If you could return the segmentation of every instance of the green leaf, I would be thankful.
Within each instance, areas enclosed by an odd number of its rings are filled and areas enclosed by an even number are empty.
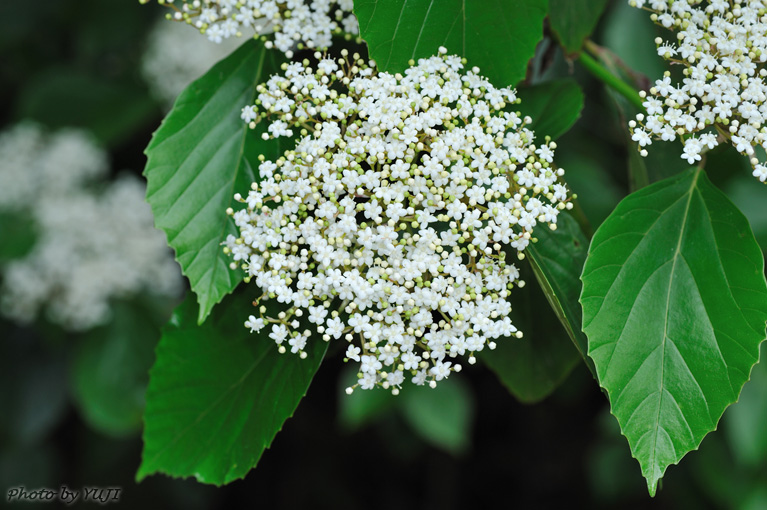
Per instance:
[[[459,377],[454,376],[438,383],[436,388],[432,389],[427,385],[421,386],[407,385],[398,397],[403,399],[401,410],[404,418],[417,434],[433,445],[457,455],[463,453],[470,445],[474,408],[472,396],[464,381]]]
[[[581,292],[581,284],[579,276],[586,260],[588,242],[576,220],[570,214],[564,213],[558,217],[557,230],[553,231],[547,228],[541,228],[534,232],[539,241],[528,246],[527,253],[534,273],[551,307],[591,372],[595,374],[593,363],[587,355],[588,341],[582,330],[582,312],[578,299]]]
[[[239,205],[232,199],[237,189],[245,193],[254,179],[258,154],[264,154],[267,159],[275,159],[281,151],[279,142],[261,140],[265,122],[253,131],[240,119],[241,108],[254,101],[257,85],[279,70],[280,58],[275,52],[266,50],[260,42],[251,39],[189,86],[181,95],[146,149],[148,160],[144,174],[148,180],[147,195],[158,227],[165,231],[183,272],[189,279],[200,305],[198,321],[202,322],[216,303],[233,290],[243,277],[241,270],[229,270],[230,259],[223,253],[221,245],[227,235],[236,233],[234,222],[225,212],[227,208]]]
[[[176,477],[194,476],[200,482],[221,485],[243,477],[257,462],[284,423],[294,412],[319,366],[328,344],[314,337],[308,343],[306,360],[295,354],[279,354],[273,341],[268,338],[268,327],[256,336],[242,325],[253,309],[251,296],[238,292],[224,300],[202,325],[197,325],[198,309],[191,294],[177,309],[164,329],[150,376],[145,414],[144,447],[137,481],[157,471]]]
[[[408,66],[408,60],[436,55],[439,46],[447,47],[448,53],[466,57],[470,66],[478,66],[486,77],[497,87],[512,86],[525,77],[528,61],[533,57],[536,45],[543,39],[543,21],[547,11],[548,0],[486,0],[480,1],[445,0],[355,0],[354,11],[359,21],[361,37],[367,41],[370,54],[382,71],[403,72]]]
[[[551,28],[557,36],[561,44],[568,53],[575,53],[580,50],[585,39],[589,37],[594,30],[609,0],[550,0],[549,16]]]
[[[554,139],[558,138],[569,130],[579,118],[584,104],[584,96],[578,84],[573,79],[560,79],[529,87],[520,87],[517,93],[522,102],[515,106],[524,115],[529,115],[534,122],[527,127],[535,132],[536,138],[542,140],[547,135]]]
[[[602,41],[603,46],[591,45],[587,43],[588,52],[579,53],[579,61],[587,70],[604,81],[612,81],[614,86],[608,87],[604,91],[614,100],[608,109],[617,109],[614,113],[625,118],[621,123],[622,131],[627,132],[627,120],[639,113],[645,113],[641,98],[636,94],[636,90],[648,90],[655,79],[660,78],[667,67],[667,63],[658,55],[653,42],[658,35],[667,36],[658,31],[668,32],[653,23],[647,13],[629,6],[627,2],[613,2],[610,11],[605,17]],[[644,185],[642,175],[639,180],[630,184]],[[593,53],[593,58],[587,54]]]
[[[584,328],[589,340],[589,355],[594,360],[600,385],[607,391],[615,415],[647,482],[651,496],[668,466],[677,463],[689,451],[697,448],[705,435],[714,429],[725,408],[735,402],[758,357],[759,344],[764,340],[767,315],[767,285],[764,274],[764,260],[746,219],[699,169],[693,169],[639,190],[623,200],[594,236],[582,277]]]
[[[160,336],[160,324],[152,315],[151,311],[137,304],[115,303],[112,307],[112,320],[106,325],[90,332],[82,339],[73,360],[72,371],[72,386],[74,398],[85,420],[95,429],[112,436],[128,435],[140,429],[149,370],[154,360],[154,349]]]
[[[630,6],[627,2],[620,1],[614,2],[606,16],[603,25],[605,27],[602,39],[604,45],[617,55],[629,68],[643,74],[652,81],[662,78],[663,73],[668,67],[663,58],[659,56],[654,41],[657,36],[664,35],[665,29],[660,29],[651,20],[647,12]]]
[[[512,311],[510,316],[514,324],[525,335],[520,339],[513,337],[499,339],[495,350],[485,349],[478,354],[479,358],[493,370],[507,389],[522,403],[535,403],[547,397],[565,380],[580,358],[577,351],[570,342],[568,336],[550,307],[544,294],[539,286],[530,284],[522,288],[516,288],[512,294]],[[533,278],[532,270],[526,265],[521,268],[521,278],[527,282]]]

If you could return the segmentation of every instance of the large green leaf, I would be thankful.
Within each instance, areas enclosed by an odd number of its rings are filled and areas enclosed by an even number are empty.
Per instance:
[[[409,60],[435,55],[439,46],[445,46],[450,54],[457,54],[467,58],[470,66],[478,66],[483,74],[496,86],[512,86],[525,77],[528,61],[533,57],[536,45],[543,37],[543,20],[547,12],[548,0],[485,0],[479,1],[453,0],[355,0],[354,11],[359,21],[361,37],[367,41],[371,56],[382,71],[400,72],[407,68]]]
[[[762,255],[744,215],[710,182],[701,169],[690,170],[649,186],[625,198],[595,234],[582,276],[584,325],[589,341],[589,354],[595,362],[599,382],[609,395],[611,408],[643,471],[651,496],[668,466],[678,462],[688,451],[696,449],[706,434],[714,429],[725,408],[735,402],[758,357],[759,344],[764,340],[767,315],[767,286]]]
[[[257,336],[242,325],[253,309],[249,295],[239,292],[224,300],[202,325],[197,325],[198,308],[191,295],[178,308],[165,328],[156,353],[156,361],[151,371],[146,403],[143,460],[137,474],[138,481],[157,471],[178,477],[194,476],[198,481],[220,485],[244,477],[259,459],[306,392],[327,348],[327,343],[315,338],[308,342],[306,360],[295,354],[279,354],[273,341],[268,338],[268,327]]]
[[[550,0],[550,23],[552,29],[567,52],[574,53],[579,51],[584,41],[594,30],[609,0]]]
[[[559,79],[528,87],[522,87],[518,89],[518,95],[521,100],[520,105],[515,105],[523,115],[529,115],[534,122],[527,127],[534,131],[537,139],[541,140],[548,135],[553,139],[557,139],[571,128],[579,118],[584,102],[584,96],[578,84],[573,79]]]
[[[551,307],[591,372],[595,374],[593,363],[587,355],[588,346],[586,337],[582,331],[582,313],[578,299],[581,292],[581,283],[579,277],[586,259],[588,242],[576,220],[571,215],[564,213],[558,217],[558,227],[555,231],[545,228],[540,228],[535,232],[538,242],[530,245],[527,250],[533,271]]]
[[[112,307],[112,318],[109,323],[90,332],[82,338],[73,359],[71,383],[73,395],[83,416],[90,426],[109,435],[118,436],[134,433],[140,429],[149,370],[154,360],[154,349],[159,339],[161,323],[155,311],[137,304],[115,303]],[[160,310],[159,303],[152,303]]]
[[[522,403],[535,403],[547,397],[562,383],[580,359],[578,352],[570,342],[568,335],[552,310],[542,290],[538,285],[531,284],[519,289],[515,289],[512,294],[512,311],[510,316],[516,327],[524,333],[523,338],[504,338],[496,342],[497,346],[493,351],[486,349],[479,353],[479,358],[495,372],[504,386]],[[531,281],[534,277],[531,270],[526,263],[521,270],[521,276],[526,281]]]
[[[147,199],[154,213],[157,227],[165,231],[183,272],[189,279],[200,305],[198,321],[202,322],[213,307],[241,281],[243,273],[229,270],[230,259],[223,253],[221,244],[228,234],[234,234],[236,230],[233,220],[225,214],[227,207],[239,205],[232,199],[237,190],[245,192],[255,177],[255,166],[259,153],[273,159],[279,155],[280,143],[260,139],[265,123],[251,131],[240,118],[241,107],[254,102],[256,86],[278,70],[279,58],[275,52],[266,50],[260,42],[251,39],[183,92],[146,149],[148,160],[144,174],[148,180]]]

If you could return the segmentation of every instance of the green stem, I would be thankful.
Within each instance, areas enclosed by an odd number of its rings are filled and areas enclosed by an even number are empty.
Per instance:
[[[583,67],[598,79],[615,90],[623,96],[630,102],[636,106],[642,111],[645,111],[642,101],[637,91],[632,87],[611,73],[592,57],[585,52],[581,52],[578,58]]]

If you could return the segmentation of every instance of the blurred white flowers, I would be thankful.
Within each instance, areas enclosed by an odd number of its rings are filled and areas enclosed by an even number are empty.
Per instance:
[[[724,141],[731,143],[737,151],[747,156],[753,169],[753,175],[763,182],[767,182],[767,166],[756,157],[755,147],[767,148],[767,88],[765,63],[767,59],[767,19],[764,2],[757,0],[630,0],[628,4],[649,10],[654,22],[675,32],[675,36],[670,42],[657,37],[658,54],[671,63],[681,65],[683,77],[681,84],[673,82],[669,71],[646,93],[641,93],[648,115],[639,114],[630,124],[633,139],[639,143],[641,155],[646,155],[653,138],[670,141],[680,137],[684,143],[682,158],[693,164],[701,159],[702,153]]]
[[[0,212],[33,219],[36,226],[36,243],[24,258],[11,261],[3,270],[0,309],[6,316],[24,322],[32,321],[42,309],[46,308],[49,319],[71,330],[83,330],[102,323],[109,318],[109,299],[116,297],[129,297],[145,291],[156,295],[174,297],[181,293],[182,277],[162,234],[154,228],[150,208],[144,201],[145,186],[139,179],[127,174],[110,183],[106,181],[108,167],[106,154],[82,131],[64,130],[48,135],[35,125],[21,124],[0,135]]]
[[[276,317],[266,317],[264,306],[244,324],[253,332],[267,327],[280,350],[306,355],[304,350],[312,331],[300,322],[306,319],[325,341],[342,338],[350,342],[345,358],[359,363],[357,388],[370,389],[380,385],[397,393],[407,374],[413,383],[434,385],[462,367],[453,359],[466,353],[473,364],[475,352],[495,347],[494,339],[521,335],[509,318],[509,292],[523,281],[508,255],[524,251],[538,222],[555,229],[558,212],[570,206],[567,188],[557,180],[564,172],[552,166],[555,144],[547,140],[535,146],[533,133],[524,126],[532,121],[506,110],[518,101],[513,90],[496,88],[479,74],[479,69],[464,70],[465,61],[441,48],[439,56],[421,60],[401,74],[380,73],[358,56],[336,60],[315,55],[319,62],[313,70],[308,62],[283,64],[284,76],[274,76],[258,88],[257,104],[243,108],[242,118],[252,126],[265,117],[272,118],[264,138],[299,135],[297,146],[275,162],[262,161],[259,180],[246,197],[234,197],[247,206],[233,214],[241,237],[229,236],[225,250],[233,256],[233,267],[241,264],[264,293],[261,299],[275,299],[290,306]]]
[[[238,39],[230,39],[218,44],[211,44],[194,31],[181,24],[161,22],[156,24],[149,36],[148,43],[141,62],[142,74],[149,85],[153,96],[167,106],[170,107],[182,91],[193,81],[200,77],[219,61],[226,57],[243,42]]]

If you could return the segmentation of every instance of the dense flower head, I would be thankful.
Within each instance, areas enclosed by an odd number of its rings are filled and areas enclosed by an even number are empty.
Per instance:
[[[142,182],[128,174],[108,183],[103,181],[108,171],[107,156],[84,131],[66,129],[50,135],[34,124],[21,124],[0,135],[0,213],[30,224],[35,241],[28,253],[2,267],[2,288],[0,292],[0,312],[20,322],[30,322],[45,308],[48,319],[70,330],[81,331],[103,323],[110,317],[110,299],[127,298],[146,292],[156,296],[175,297],[181,292],[182,277],[162,234],[154,228],[151,210],[144,200],[145,188]]]
[[[332,34],[343,32],[354,34],[358,32],[357,20],[352,13],[353,0],[262,0],[158,0],[158,3],[166,5],[175,11],[167,16],[177,21],[184,21],[195,27],[207,36],[209,40],[219,43],[225,39],[241,36],[245,33],[259,35],[274,33],[272,38],[266,42],[267,47],[275,47],[290,57],[295,46],[322,49],[332,46]],[[144,4],[150,0],[139,0]]]
[[[261,160],[259,180],[246,196],[234,196],[246,206],[233,214],[240,237],[229,236],[225,244],[235,269],[240,264],[264,295],[290,307],[276,317],[267,317],[263,306],[244,323],[254,332],[266,328],[281,352],[289,351],[303,355],[311,330],[300,330],[300,316],[309,321],[324,340],[343,339],[349,342],[345,360],[359,362],[358,383],[346,391],[383,386],[396,394],[407,376],[413,383],[434,385],[462,367],[454,358],[467,354],[472,364],[476,352],[495,347],[495,339],[522,335],[509,319],[511,289],[523,285],[513,255],[521,259],[539,222],[555,228],[559,211],[571,207],[566,186],[557,181],[563,171],[552,166],[555,144],[549,140],[534,145],[534,133],[525,127],[531,120],[509,110],[518,100],[513,90],[496,88],[479,74],[479,69],[464,70],[465,61],[441,48],[439,56],[422,59],[401,74],[378,72],[357,54],[336,60],[316,54],[318,62],[313,69],[308,60],[283,65],[284,75],[275,75],[258,88],[257,104],[243,107],[242,118],[253,127],[267,117],[270,121],[263,138],[298,136],[297,145],[275,161]]]
[[[767,11],[765,2],[758,0],[629,0],[631,5],[649,10],[654,22],[677,33],[671,41],[656,38],[659,55],[668,61],[682,66],[682,83],[673,83],[669,70],[647,93],[642,92],[647,115],[640,114],[630,125],[633,140],[639,143],[641,155],[647,155],[646,147],[655,139],[671,141],[679,137],[685,142],[682,157],[691,164],[701,160],[702,153],[726,141],[749,158],[754,176],[767,183],[767,163],[756,158],[755,147],[767,148],[767,88],[765,63],[767,59]]]

